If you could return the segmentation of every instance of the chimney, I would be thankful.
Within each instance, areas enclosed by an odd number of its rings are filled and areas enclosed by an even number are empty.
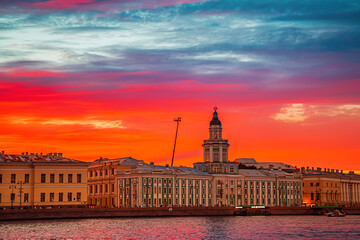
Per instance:
[[[334,173],[334,169],[331,169],[331,172]]]
[[[341,170],[340,172],[342,175],[343,171],[343,170]]]
[[[309,170],[309,166],[308,167],[307,165],[306,170]]]
[[[61,158],[63,158],[63,153],[58,153],[58,156]]]
[[[52,155],[52,153],[47,153],[49,154],[47,155],[51,157]]]
[[[54,153],[54,156],[57,157],[57,153]]]
[[[301,172],[305,172],[305,167],[301,167]]]
[[[312,167],[312,171],[314,171],[314,167]]]
[[[336,169],[336,173],[339,173],[339,171],[340,170]]]
[[[28,156],[28,152],[26,152],[26,156]]]
[[[150,165],[153,166],[154,166],[154,162],[150,162]]]
[[[328,171],[326,170],[328,169],[324,168],[324,172]]]
[[[321,172],[321,168],[317,168],[317,172]]]

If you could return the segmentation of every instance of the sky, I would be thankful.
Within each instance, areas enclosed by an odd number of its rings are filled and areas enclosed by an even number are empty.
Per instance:
[[[192,163],[202,161],[202,143],[208,136],[208,129],[214,106],[217,106],[223,129],[223,137],[229,140],[229,160],[249,156],[261,162],[284,162],[298,167],[308,166],[360,171],[360,2],[352,0],[288,0],[284,1],[258,0],[141,0],[0,0],[0,149],[8,153],[32,152],[37,153],[62,152],[65,157],[92,162],[100,156],[106,158],[130,157],[160,164],[170,163],[175,135],[176,125],[174,118],[181,117],[174,165],[192,166]]]

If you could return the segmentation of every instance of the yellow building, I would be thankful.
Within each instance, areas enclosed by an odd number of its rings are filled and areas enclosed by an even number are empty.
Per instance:
[[[62,157],[62,153],[50,153],[45,155],[39,154],[32,154],[24,153],[20,155],[10,154],[5,154],[3,151],[0,155],[0,207],[39,207],[85,205],[87,200],[87,171],[88,163]]]
[[[91,163],[88,169],[88,204],[93,206],[104,207],[115,207],[116,205],[117,198],[115,186],[115,175],[117,170],[129,169],[140,162],[130,157],[125,158],[121,158],[113,159],[102,158],[98,159]]]
[[[360,175],[357,175],[352,172],[346,174],[341,171],[330,169],[322,171],[320,167],[316,170],[312,169],[302,169],[303,179],[303,204],[306,206],[310,206],[314,205],[319,206],[358,206],[360,203]]]

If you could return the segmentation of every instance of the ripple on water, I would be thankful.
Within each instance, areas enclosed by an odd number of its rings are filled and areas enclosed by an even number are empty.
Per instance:
[[[18,221],[0,224],[0,239],[309,239],[337,239],[341,238],[346,239],[360,239],[360,216],[347,216],[344,218],[330,218],[323,216],[272,216],[244,217],[239,216],[235,217],[184,217],[162,218],[123,218],[89,219],[55,220],[33,221]]]

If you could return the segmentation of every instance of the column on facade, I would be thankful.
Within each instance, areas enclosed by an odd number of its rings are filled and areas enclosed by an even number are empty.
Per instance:
[[[210,160],[210,162],[213,162],[213,148],[211,145],[209,148]]]

